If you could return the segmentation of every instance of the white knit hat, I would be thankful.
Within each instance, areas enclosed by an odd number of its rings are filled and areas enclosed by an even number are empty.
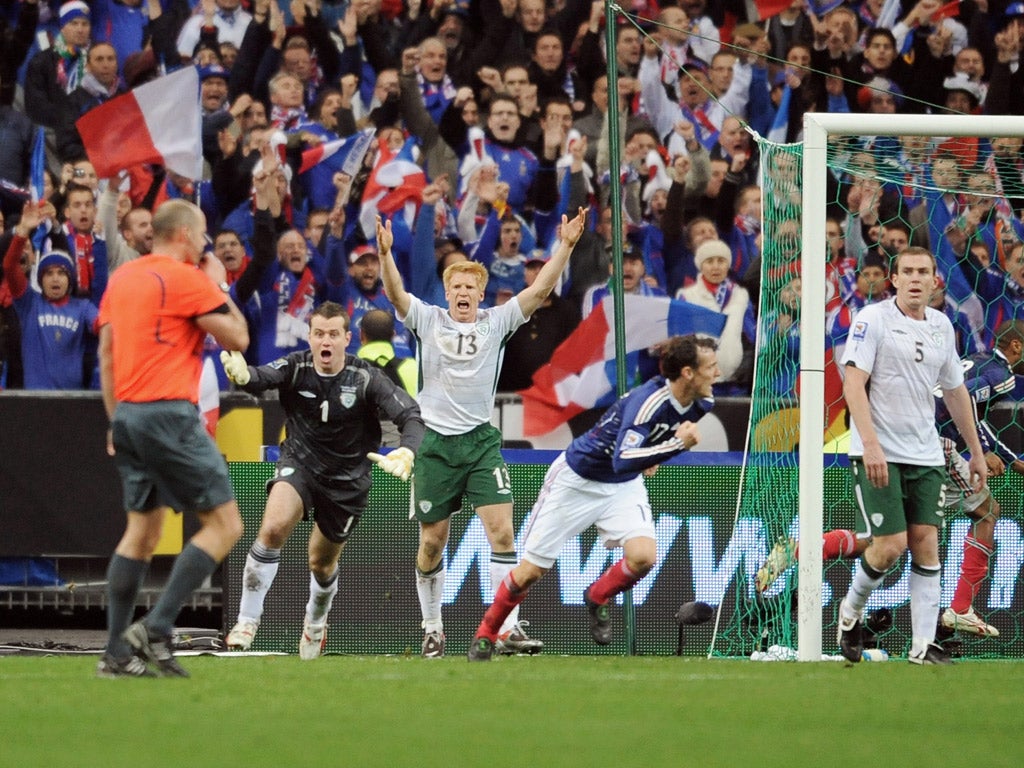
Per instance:
[[[730,264],[732,260],[732,254],[731,250],[727,244],[720,240],[714,239],[703,242],[696,250],[694,259],[696,268],[699,270],[703,262],[712,257],[724,257]]]

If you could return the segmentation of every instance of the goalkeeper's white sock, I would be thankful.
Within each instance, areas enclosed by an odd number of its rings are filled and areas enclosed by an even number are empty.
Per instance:
[[[872,591],[881,584],[885,576],[885,572],[878,572],[868,564],[866,560],[862,557],[856,569],[848,592],[844,600],[845,606],[853,615],[845,617],[850,619],[855,618],[859,620],[862,616],[867,601]]]
[[[417,567],[416,572],[416,585],[423,619],[422,626],[426,632],[443,631],[443,625],[441,615],[441,608],[446,572],[444,559],[429,573],[424,573]]]
[[[311,571],[310,576],[310,596],[306,607],[305,618],[310,625],[320,625],[324,623],[333,603],[334,598],[338,591],[338,571],[337,567],[326,583],[320,583]]]
[[[909,582],[912,634],[911,655],[923,653],[934,640],[939,612],[940,588],[940,566],[923,566],[912,561],[910,569]]]
[[[242,591],[239,608],[239,621],[246,620],[254,621],[258,623],[262,615],[265,598],[275,578],[279,566],[281,550],[267,548],[257,539],[251,547],[246,559],[242,581]]]
[[[492,552],[489,565],[490,582],[493,589],[495,595],[499,586],[506,577],[516,567],[516,552]],[[519,605],[517,604],[504,620],[500,629],[499,635],[510,632],[518,621]]]

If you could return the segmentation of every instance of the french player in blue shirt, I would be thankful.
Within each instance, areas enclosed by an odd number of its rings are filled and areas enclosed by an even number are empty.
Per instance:
[[[698,444],[700,437],[696,422],[713,407],[712,384],[720,376],[714,340],[691,335],[674,337],[661,344],[660,374],[618,399],[590,431],[576,438],[549,468],[527,527],[522,560],[500,584],[467,652],[469,661],[490,661],[496,638],[506,616],[524,599],[530,587],[552,568],[567,540],[594,524],[607,549],[623,546],[624,556],[583,592],[588,612],[591,636],[600,645],[608,645],[612,640],[610,610],[612,597],[630,588],[653,568],[656,560],[655,528],[643,478],[653,475],[660,463]]]

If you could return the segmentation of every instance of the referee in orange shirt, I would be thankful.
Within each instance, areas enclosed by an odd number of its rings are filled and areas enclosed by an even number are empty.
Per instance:
[[[242,533],[242,524],[224,460],[202,425],[196,406],[205,335],[211,334],[224,349],[244,351],[250,342],[245,320],[227,292],[224,267],[217,258],[205,257],[206,217],[196,205],[180,200],[165,201],[153,217],[154,240],[152,253],[122,266],[112,277],[100,306],[100,370],[104,403],[111,422],[107,445],[121,475],[128,522],[108,567],[108,642],[96,672],[99,677],[144,676],[189,676],[175,659],[170,645],[173,624],[183,604],[225,558]],[[147,616],[130,626],[136,599],[158,541],[168,508],[197,513],[201,526],[176,559],[165,588]]]

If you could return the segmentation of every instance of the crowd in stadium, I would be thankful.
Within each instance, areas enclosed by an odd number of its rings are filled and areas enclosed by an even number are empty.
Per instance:
[[[351,315],[355,354],[362,315],[377,308],[395,312],[383,290],[373,222],[377,211],[393,222],[395,259],[411,292],[444,306],[443,268],[456,260],[477,260],[489,269],[488,304],[501,304],[534,280],[557,242],[561,214],[588,208],[590,221],[556,292],[508,343],[498,390],[518,391],[608,292],[613,263],[611,186],[622,190],[622,282],[625,293],[675,297],[728,315],[719,350],[719,394],[749,394],[759,299],[763,204],[757,144],[748,129],[783,142],[798,141],[804,111],[1024,115],[1023,3],[994,0],[776,1],[632,0],[616,22],[614,51],[605,51],[605,4],[586,0],[291,0],[69,0],[20,0],[0,7],[0,168],[4,265],[0,296],[0,387],[35,389],[95,388],[95,310],[110,273],[152,248],[152,212],[166,199],[197,201],[207,216],[212,251],[223,263],[253,336],[247,360],[259,366],[306,345],[308,316],[323,301],[339,301]],[[992,329],[1024,308],[1024,156],[1021,139],[931,141],[864,137],[850,153],[848,172],[829,176],[829,335],[840,343],[857,308],[887,293],[888,258],[910,243],[935,252],[943,280],[934,302],[955,320],[963,356],[992,343]],[[196,66],[200,90],[202,174],[190,179],[155,162],[126,168],[100,179],[76,120],[99,106],[154,79]],[[282,204],[262,223],[257,220],[253,176],[272,150]],[[616,66],[622,168],[610,170],[608,57]],[[796,325],[799,283],[792,283],[778,318],[782,332]],[[800,255],[799,229],[796,220],[779,223],[778,240]],[[412,336],[397,322],[392,344],[399,358],[415,353]],[[907,184],[893,184],[874,168],[886,158],[897,161]],[[368,140],[358,151],[350,141],[332,163],[328,149],[364,133]]]

